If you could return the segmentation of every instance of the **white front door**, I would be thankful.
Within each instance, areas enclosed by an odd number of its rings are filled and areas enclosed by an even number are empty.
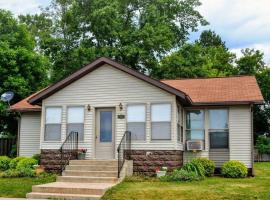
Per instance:
[[[114,131],[115,127],[115,122],[114,115],[115,112],[113,108],[104,108],[100,109],[97,109],[96,116],[96,146],[95,144],[96,150],[96,159],[114,159],[115,151],[114,145],[115,143],[115,135]]]

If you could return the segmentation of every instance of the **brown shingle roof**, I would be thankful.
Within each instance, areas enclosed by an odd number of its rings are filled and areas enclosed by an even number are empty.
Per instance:
[[[239,76],[237,77],[231,77],[209,78],[186,79],[174,80],[163,80],[162,82],[167,84],[173,87],[186,93],[191,99],[194,104],[233,104],[256,103],[263,103],[263,98],[255,77],[253,76]]]

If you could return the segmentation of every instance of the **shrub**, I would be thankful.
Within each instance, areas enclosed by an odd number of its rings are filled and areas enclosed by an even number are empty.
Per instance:
[[[264,154],[269,154],[270,152],[270,137],[263,136],[259,136],[256,142],[255,148],[258,149],[259,153]]]
[[[9,169],[9,164],[11,160],[9,157],[5,156],[0,156],[0,171],[4,171]]]
[[[171,175],[170,175],[165,179],[168,181],[196,181],[201,179],[203,178],[199,176],[195,173],[197,172],[191,171],[189,171],[182,169],[178,170],[174,170]]]
[[[8,170],[7,170],[1,174],[1,177],[6,178],[21,177],[21,175],[19,171],[14,169],[10,169]]]
[[[29,168],[22,168],[18,170],[17,170],[20,174],[21,177],[35,177],[36,175],[35,171],[33,169]]]
[[[201,163],[201,164],[204,168],[205,176],[209,177],[213,176],[215,168],[215,163],[212,161],[206,158],[194,158],[193,161]]]
[[[26,158],[21,160],[20,160],[17,165],[16,169],[20,171],[23,171],[25,169],[33,169],[35,164],[36,166],[38,162],[36,162],[38,161],[32,158]]]
[[[192,160],[192,161],[185,164],[182,168],[184,170],[188,172],[195,172],[196,175],[202,177],[203,179],[205,175],[205,171],[203,166],[200,162],[196,160]]]
[[[25,159],[25,157],[17,157],[13,159],[12,159],[9,164],[9,168],[12,169],[16,169],[18,162],[22,160],[23,159]]]
[[[40,165],[41,154],[36,154],[31,157],[36,160],[37,160],[38,164]]]
[[[243,178],[247,176],[248,171],[245,165],[242,163],[238,161],[228,161],[224,163],[222,167],[222,174],[224,177],[233,178]]]

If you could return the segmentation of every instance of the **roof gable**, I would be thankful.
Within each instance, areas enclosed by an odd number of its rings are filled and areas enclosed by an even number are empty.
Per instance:
[[[170,93],[176,95],[180,101],[184,104],[189,104],[191,103],[187,95],[183,92],[182,91],[172,87],[157,80],[151,78],[141,73],[131,69],[119,63],[114,61],[111,59],[105,57],[101,57],[72,74],[66,78],[52,85],[40,92],[36,94],[29,98],[28,102],[31,104],[35,104],[39,103],[44,99],[50,96],[68,85],[79,79],[87,74],[104,65],[105,64],[107,64],[113,67],[137,78]]]

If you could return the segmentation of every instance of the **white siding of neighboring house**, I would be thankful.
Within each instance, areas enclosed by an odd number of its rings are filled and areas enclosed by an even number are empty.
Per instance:
[[[19,156],[31,157],[32,155],[40,153],[40,133],[41,117],[41,113],[39,112],[32,112],[28,113],[24,113],[21,115],[20,124],[20,135],[19,152]]]
[[[62,117],[62,141],[66,138],[66,114],[67,106],[76,105],[84,105],[85,109],[84,142],[80,142],[80,148],[88,148],[87,158],[93,158],[94,154],[95,120],[95,108],[114,107],[116,112],[116,120],[115,129],[116,137],[115,156],[116,154],[116,149],[126,129],[126,119],[118,119],[117,115],[122,114],[126,115],[126,105],[132,103],[145,103],[147,107],[146,118],[146,141],[138,142],[134,142],[132,148],[137,149],[162,150],[173,150],[182,149],[182,145],[177,144],[176,123],[176,97],[173,95],[121,71],[107,65],[104,65],[57,92],[51,96],[43,100],[42,106],[41,145],[41,149],[55,149],[59,148],[62,142],[45,142],[44,139],[44,112],[46,106],[60,106],[63,108]],[[150,115],[151,103],[156,103],[159,102],[167,102],[172,104],[172,124],[171,128],[172,132],[172,139],[169,141],[151,141],[151,128]],[[119,103],[123,103],[123,110],[119,111]],[[91,111],[87,112],[87,107],[88,103],[91,107]]]
[[[184,161],[185,163],[189,161],[195,157],[205,157],[210,159],[214,161],[217,167],[221,167],[224,162],[230,160],[237,160],[243,162],[248,168],[252,168],[252,164],[251,153],[252,153],[251,146],[252,142],[251,129],[251,119],[250,106],[230,106],[229,109],[229,149],[209,149],[208,115],[208,108],[204,109],[205,111],[205,150],[198,152],[184,152]]]

